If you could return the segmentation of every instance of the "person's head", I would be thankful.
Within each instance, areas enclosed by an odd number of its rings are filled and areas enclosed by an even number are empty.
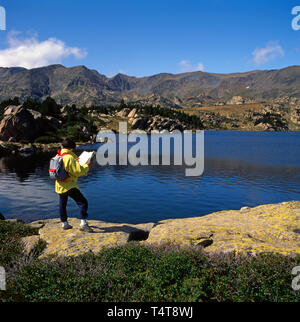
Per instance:
[[[68,138],[67,138],[63,140],[61,144],[63,148],[67,149],[72,150],[76,148],[76,143],[72,140]]]

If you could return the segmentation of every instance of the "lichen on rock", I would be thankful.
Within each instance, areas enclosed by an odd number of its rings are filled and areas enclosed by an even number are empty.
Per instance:
[[[79,231],[80,219],[70,218],[68,223],[73,226],[73,229],[64,231],[61,227],[60,219],[41,220],[30,224],[33,226],[43,224],[43,227],[39,229],[39,237],[48,244],[41,257],[49,255],[68,256],[75,256],[89,252],[98,253],[103,247],[120,246],[125,244],[131,240],[144,239],[148,236],[149,230],[153,227],[153,223],[135,225],[110,223],[94,220],[89,220],[89,224],[92,228],[94,232],[90,233]],[[29,244],[30,244],[29,238],[25,237],[23,240]]]
[[[187,246],[192,245],[200,245],[203,240],[212,241],[204,243],[205,250],[209,252],[227,252],[231,251],[256,253],[259,252],[274,252],[286,255],[295,254],[300,254],[300,235],[295,232],[300,226],[300,201],[278,203],[276,204],[264,205],[253,208],[242,209],[245,211],[234,210],[222,211],[201,217],[182,219],[172,219],[159,222],[158,225],[151,230],[147,243],[173,243]]]
[[[192,218],[163,220],[155,224],[151,223],[135,225],[110,223],[94,220],[89,220],[89,224],[93,228],[94,233],[81,232],[78,228],[80,223],[79,219],[72,218],[68,220],[74,229],[63,231],[59,219],[42,220],[30,224],[35,227],[40,227],[38,236],[24,238],[25,243],[30,250],[34,243],[40,239],[45,241],[47,245],[41,257],[49,255],[68,256],[75,256],[89,252],[97,253],[104,247],[111,247],[124,245],[133,240],[139,241],[145,245],[176,244],[182,246],[198,246],[209,252],[248,252],[252,253],[267,252],[280,253],[286,255],[300,254],[300,200],[275,204],[264,205],[252,208],[247,207],[241,210],[229,210],[213,213],[205,216]]]

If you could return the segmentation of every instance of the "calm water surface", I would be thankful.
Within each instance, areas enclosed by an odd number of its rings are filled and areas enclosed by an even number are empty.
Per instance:
[[[167,219],[199,216],[224,209],[239,209],[244,206],[254,206],[266,203],[274,203],[293,200],[300,200],[300,132],[279,133],[253,132],[205,131],[205,171],[201,177],[185,177],[185,166],[147,166],[142,167],[122,166],[113,166],[101,167],[94,163],[88,176],[79,179],[79,186],[89,201],[89,218],[115,222],[138,223]],[[58,198],[54,191],[54,183],[48,178],[49,154],[38,158],[9,157],[0,159],[0,211],[8,218],[20,218],[28,222],[35,220],[58,217]],[[70,217],[78,216],[78,209],[71,199],[68,208]],[[84,149],[97,149],[98,145],[82,147]]]

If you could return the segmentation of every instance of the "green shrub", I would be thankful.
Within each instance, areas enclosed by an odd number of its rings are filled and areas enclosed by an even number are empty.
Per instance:
[[[178,302],[204,302],[227,301],[241,302],[257,301],[291,301],[296,302],[300,300],[300,295],[291,289],[292,276],[291,271],[293,267],[299,265],[300,256],[294,258],[275,254],[245,255],[230,254],[206,255],[201,249],[193,248],[177,249],[173,246],[155,247],[146,247],[132,241],[123,247],[110,248],[102,250],[99,254],[89,254],[68,258],[48,258],[36,261],[23,267],[17,277],[8,281],[8,289],[4,294],[3,301],[63,301],[90,301],[129,302],[133,301]]]
[[[4,112],[5,108],[11,105],[16,106],[18,106],[20,104],[19,99],[18,97],[13,98],[15,99],[10,99],[2,101],[0,104],[0,120],[2,120],[4,116]]]
[[[27,144],[31,143],[27,140],[22,139],[22,140],[19,141],[19,143],[23,144]]]
[[[12,261],[17,259],[22,254],[23,250],[22,244],[20,242],[20,238],[32,235],[36,235],[38,233],[36,229],[31,228],[23,223],[11,223],[7,221],[0,221],[0,265],[5,267],[9,265]]]
[[[37,138],[34,142],[35,143],[46,144],[51,143],[55,143],[60,142],[60,139],[55,135],[51,136],[42,136]]]

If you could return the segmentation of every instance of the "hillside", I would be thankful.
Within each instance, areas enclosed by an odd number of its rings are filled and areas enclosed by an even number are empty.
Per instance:
[[[202,72],[197,72],[178,74],[160,74],[140,78],[119,74],[111,78],[82,66],[67,68],[61,65],[53,65],[29,70],[23,68],[0,68],[0,101],[17,96],[24,100],[30,98],[42,100],[49,96],[53,97],[61,105],[70,104],[84,105],[103,104],[119,104],[122,99],[127,103],[160,105],[164,107],[185,108],[193,108],[211,105],[224,105],[235,96],[241,96],[244,103],[258,103],[276,99],[286,96],[300,97],[300,66],[292,66],[279,70],[259,71],[231,74],[217,74]]]

